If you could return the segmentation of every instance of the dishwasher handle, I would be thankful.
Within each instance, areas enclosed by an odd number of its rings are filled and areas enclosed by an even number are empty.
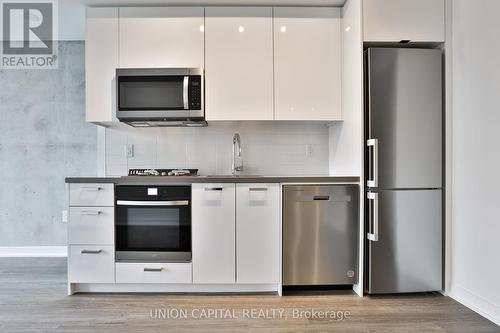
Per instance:
[[[313,200],[316,201],[328,201],[330,200],[330,196],[326,195],[315,195],[314,197],[313,195]]]

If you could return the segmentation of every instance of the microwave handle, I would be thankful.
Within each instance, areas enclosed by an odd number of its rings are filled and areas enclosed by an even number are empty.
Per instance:
[[[189,87],[189,76],[184,76],[183,85],[183,104],[184,110],[189,110],[189,97],[188,93]]]

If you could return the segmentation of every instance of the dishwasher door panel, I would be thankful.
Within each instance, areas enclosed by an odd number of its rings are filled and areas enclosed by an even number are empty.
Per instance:
[[[358,231],[359,222],[358,211],[358,185],[349,186],[342,185],[330,186],[284,186],[284,245],[283,257],[284,285],[332,285],[353,284],[357,283]]]

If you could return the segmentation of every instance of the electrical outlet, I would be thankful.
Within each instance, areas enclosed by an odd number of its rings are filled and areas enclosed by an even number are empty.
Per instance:
[[[306,144],[306,146],[305,153],[306,157],[311,157],[313,153],[313,149],[311,144]]]
[[[63,210],[62,212],[61,219],[62,223],[68,223],[68,212],[67,210]]]
[[[132,144],[127,144],[126,147],[126,157],[129,158],[133,158],[134,156],[134,145]]]

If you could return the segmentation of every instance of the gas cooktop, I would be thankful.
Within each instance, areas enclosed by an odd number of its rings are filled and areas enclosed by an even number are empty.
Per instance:
[[[198,169],[129,169],[128,175],[131,176],[196,176],[198,172]]]

